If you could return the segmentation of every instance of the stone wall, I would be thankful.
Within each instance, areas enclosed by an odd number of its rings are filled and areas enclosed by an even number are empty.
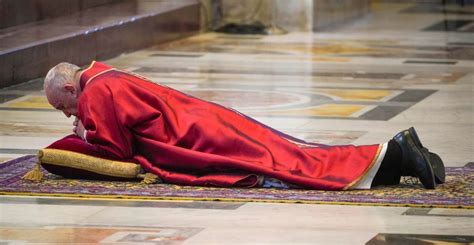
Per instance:
[[[317,31],[327,29],[339,24],[343,24],[361,17],[365,15],[369,10],[369,0],[313,0],[313,31]]]
[[[288,31],[316,31],[349,21],[364,15],[369,9],[369,0],[267,0],[201,0],[203,8],[203,26],[207,26],[210,31],[230,23],[247,24],[260,23],[270,28],[279,28]]]

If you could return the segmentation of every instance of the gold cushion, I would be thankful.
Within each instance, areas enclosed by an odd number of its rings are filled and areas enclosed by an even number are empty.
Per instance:
[[[106,159],[75,152],[64,150],[47,148],[39,151],[38,156],[40,162],[43,167],[50,172],[65,177],[72,178],[101,179],[101,175],[105,177],[104,179],[111,179],[106,177],[111,177],[114,179],[130,179],[137,178],[141,170],[140,165],[130,162],[126,162]]]

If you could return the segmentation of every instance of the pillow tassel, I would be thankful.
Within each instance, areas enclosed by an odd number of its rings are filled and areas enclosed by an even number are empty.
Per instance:
[[[33,181],[41,181],[43,178],[43,174],[41,171],[41,166],[39,161],[34,168],[23,176],[22,179]]]
[[[147,173],[143,174],[139,174],[138,177],[144,179],[141,182],[141,183],[146,184],[160,183],[162,182],[160,178],[156,175],[151,173]]]

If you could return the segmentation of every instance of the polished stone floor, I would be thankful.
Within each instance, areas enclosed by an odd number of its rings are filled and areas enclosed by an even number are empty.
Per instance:
[[[387,142],[396,132],[412,126],[416,128],[424,144],[441,155],[447,166],[463,166],[474,161],[474,6],[448,5],[444,10],[440,5],[420,4],[381,3],[372,5],[373,13],[363,19],[332,30],[315,33],[293,33],[271,36],[228,35],[215,33],[206,33],[121,56],[104,62],[148,77],[155,81],[204,99],[232,107],[273,127],[305,140],[329,144],[366,144]],[[426,244],[446,242],[466,244],[474,242],[474,211],[467,209],[442,209],[393,207],[251,203],[147,201],[99,200],[3,196],[0,200],[0,244],[9,244],[42,242],[47,243],[180,244],[406,244]],[[41,90],[43,82],[39,79],[18,86],[0,90],[0,162],[30,154],[71,132],[71,121],[49,106]]]

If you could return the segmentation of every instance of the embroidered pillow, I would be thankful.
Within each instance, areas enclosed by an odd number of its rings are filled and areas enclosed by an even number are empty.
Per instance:
[[[75,135],[71,135],[55,142],[46,148],[39,151],[38,156],[39,162],[44,169],[51,173],[67,178],[82,179],[105,180],[131,180],[139,177],[141,169],[139,165],[131,161],[120,161],[111,159],[97,151],[93,146],[85,142],[80,138]]]

